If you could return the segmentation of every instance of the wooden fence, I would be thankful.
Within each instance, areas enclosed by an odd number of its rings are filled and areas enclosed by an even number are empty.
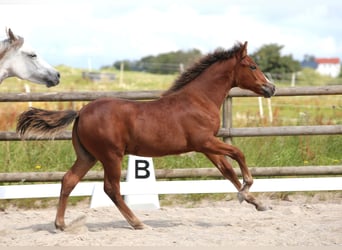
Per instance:
[[[297,166],[289,167],[253,167],[249,169],[254,177],[283,177],[294,176],[298,177],[313,176],[337,176],[342,175],[342,165],[337,166],[313,166],[295,167]],[[210,168],[196,168],[174,169],[156,169],[155,172],[156,179],[169,179],[200,178],[207,177],[205,178],[223,179],[222,175],[217,168],[212,167]],[[66,172],[15,172],[13,173],[0,173],[0,182],[16,182],[20,183],[41,182],[59,182]],[[104,175],[103,171],[89,171],[82,180],[85,181],[96,181],[103,180]],[[240,169],[234,168],[238,177],[242,177]],[[122,169],[122,175],[123,179],[126,177],[127,171]]]
[[[241,128],[233,128],[231,123],[232,119],[233,97],[247,97],[258,96],[252,92],[236,88],[232,89],[223,106],[223,126],[219,131],[218,136],[227,139],[234,137],[269,136],[311,135],[342,135],[342,125],[306,126],[259,127]],[[3,93],[0,97],[0,102],[47,102],[84,101],[91,101],[100,97],[113,97],[138,100],[146,100],[158,98],[162,92],[160,91],[132,91],[128,92],[59,92],[37,93]],[[267,176],[274,175],[280,176],[283,175],[297,175],[301,172],[304,175],[321,175],[325,174],[342,175],[342,166],[327,166],[319,169],[315,167],[310,170],[306,167],[305,174],[303,169],[288,168],[282,167],[282,171],[278,168],[256,168],[251,171],[255,175]],[[313,87],[301,87],[279,88],[275,96],[300,96],[323,95],[342,95],[342,85],[335,86]],[[0,182],[23,181],[38,181],[38,177],[42,181],[46,180],[50,181],[62,178],[60,173],[33,173],[37,177],[32,178],[32,173],[2,173],[0,176]],[[170,170],[165,170],[163,174],[156,172],[157,178],[172,178],[196,176],[195,171],[206,171],[201,173],[197,172],[197,176],[203,176],[214,177],[218,174],[217,170],[175,170],[177,173],[170,174]],[[21,140],[15,132],[5,131],[0,131],[0,141],[6,141]],[[71,140],[71,131],[66,131],[55,137],[55,140]],[[93,179],[100,179],[103,177],[101,173],[90,173]],[[46,140],[47,138],[31,138],[31,140]]]

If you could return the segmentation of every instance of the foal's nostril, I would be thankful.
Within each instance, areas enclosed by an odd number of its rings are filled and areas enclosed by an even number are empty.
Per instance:
[[[60,74],[61,73],[57,72],[57,78],[60,78]]]

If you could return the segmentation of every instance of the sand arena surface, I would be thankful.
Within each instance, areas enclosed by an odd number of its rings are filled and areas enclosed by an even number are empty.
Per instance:
[[[239,204],[236,198],[232,200],[215,202],[206,200],[191,207],[187,204],[179,204],[175,206],[165,206],[159,210],[147,211],[135,210],[136,215],[152,229],[133,231],[115,207],[111,207],[91,209],[85,204],[68,207],[66,215],[66,223],[71,225],[66,232],[56,231],[53,224],[56,209],[52,207],[45,209],[28,210],[13,208],[9,208],[1,212],[0,235],[0,246],[253,246],[342,246],[342,192],[333,194],[309,196],[297,195],[290,196],[291,202],[277,198],[273,199],[269,196],[261,199],[267,204],[273,207],[272,211],[258,212],[250,205],[246,203]]]

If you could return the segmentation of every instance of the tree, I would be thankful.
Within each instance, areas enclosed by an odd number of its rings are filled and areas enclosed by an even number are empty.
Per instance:
[[[134,61],[124,60],[122,61],[115,61],[117,62],[113,63],[113,67],[114,67],[119,70],[121,66],[122,63],[124,67],[124,69],[129,71],[133,69],[131,68],[134,68],[135,63]]]
[[[201,52],[197,49],[191,49],[193,50],[184,51],[180,50],[175,52],[171,52],[159,54],[156,56],[149,56],[142,58],[139,62],[144,65],[145,70],[152,73],[168,74],[172,73],[179,72],[180,68],[180,64],[186,65],[190,64],[194,61],[201,56]]]
[[[278,78],[282,76],[283,74],[287,73],[291,73],[299,71],[301,69],[300,62],[296,60],[294,60],[291,54],[282,56],[280,53],[284,46],[275,44],[267,44],[269,45],[264,45],[258,50],[255,53],[251,54],[251,56],[259,66],[263,72],[268,72],[274,75]]]
[[[184,51],[180,50],[178,51],[159,54],[155,56],[150,55],[142,58],[137,61],[131,61],[127,60],[114,62],[113,65],[115,68],[119,69],[122,62],[124,63],[125,70],[140,71],[146,71],[151,73],[168,74],[172,74],[180,71],[180,64],[183,64],[186,68],[186,66],[191,64],[200,57],[202,56],[201,51],[197,49],[190,49],[192,50]]]

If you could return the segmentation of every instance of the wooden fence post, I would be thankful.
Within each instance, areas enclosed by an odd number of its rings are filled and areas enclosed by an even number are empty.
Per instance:
[[[232,128],[232,125],[233,115],[232,112],[232,106],[233,98],[230,96],[228,96],[225,100],[222,107],[222,128],[230,130],[228,129]],[[230,136],[226,137],[223,137],[223,140],[225,143],[232,144],[232,137]]]

